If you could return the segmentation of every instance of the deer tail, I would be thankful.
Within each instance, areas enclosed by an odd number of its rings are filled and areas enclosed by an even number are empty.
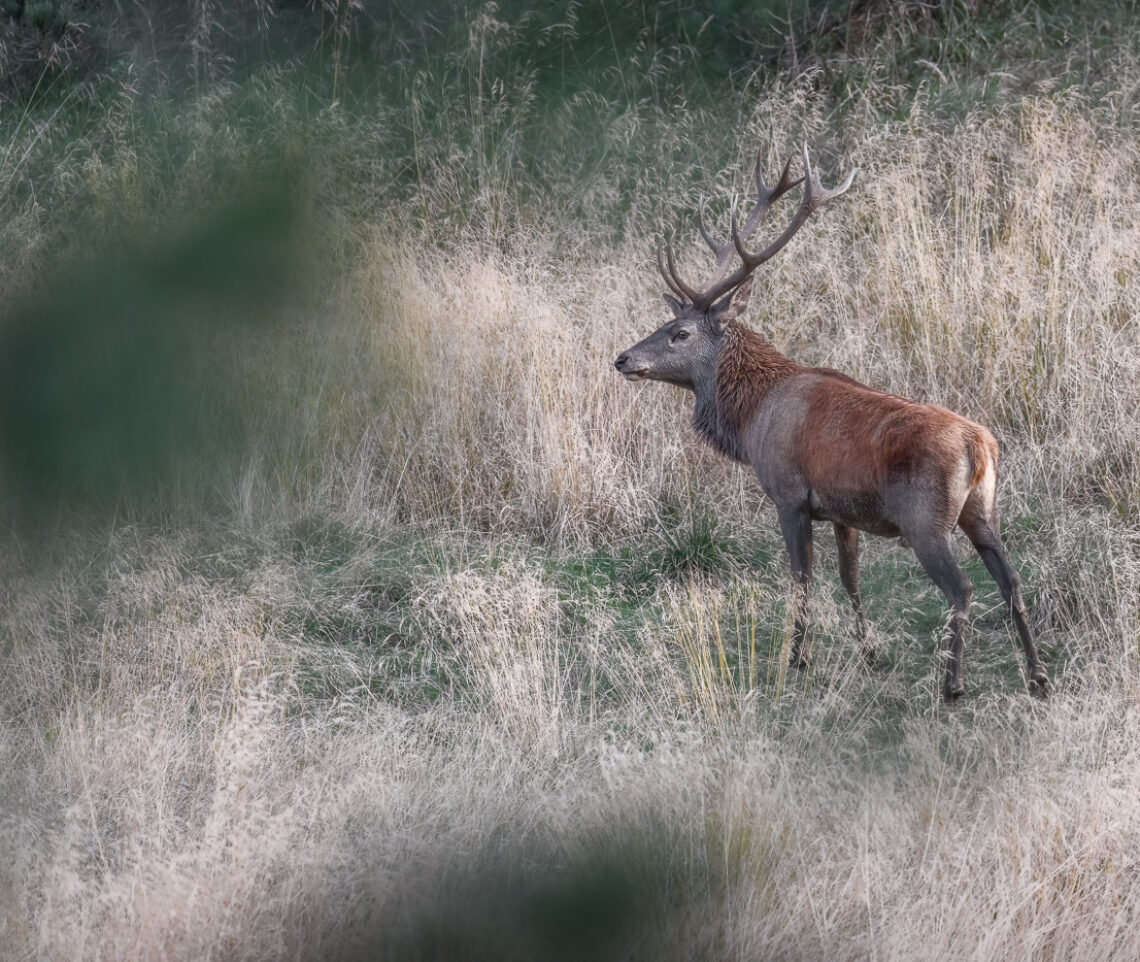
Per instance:
[[[992,467],[996,476],[1000,454],[998,444],[992,435],[984,428],[977,426],[970,434],[968,441],[968,446],[972,467],[970,482],[971,487],[978,485],[982,480],[988,469]]]

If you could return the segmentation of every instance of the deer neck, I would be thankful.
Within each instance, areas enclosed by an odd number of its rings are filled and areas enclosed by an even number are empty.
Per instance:
[[[743,433],[774,386],[780,381],[802,370],[801,366],[784,356],[759,335],[733,321],[725,329],[712,377],[694,385],[695,401],[692,423],[698,434],[722,453],[738,461],[748,461],[744,448]]]

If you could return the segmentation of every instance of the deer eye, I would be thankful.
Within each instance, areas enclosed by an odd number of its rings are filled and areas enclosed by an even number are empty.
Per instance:
[[[680,330],[675,334],[674,339],[677,340],[682,340],[686,339],[690,336],[688,330]]]

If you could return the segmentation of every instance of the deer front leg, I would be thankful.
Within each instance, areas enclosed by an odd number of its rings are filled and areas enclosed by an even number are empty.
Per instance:
[[[794,618],[793,637],[789,663],[796,668],[805,668],[811,661],[811,640],[809,634],[809,598],[812,574],[813,551],[811,518],[805,507],[778,510],[780,525],[789,553],[794,586]]]
[[[856,620],[857,639],[864,658],[869,659],[875,654],[868,641],[867,626],[860,594],[858,561],[859,551],[859,531],[835,521],[833,524],[838,551],[840,578],[850,598]]]

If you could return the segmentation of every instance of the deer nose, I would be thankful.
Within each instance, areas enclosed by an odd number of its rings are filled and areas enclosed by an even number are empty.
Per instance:
[[[621,371],[629,359],[629,354],[623,354],[618,357],[614,363],[617,370]]]

